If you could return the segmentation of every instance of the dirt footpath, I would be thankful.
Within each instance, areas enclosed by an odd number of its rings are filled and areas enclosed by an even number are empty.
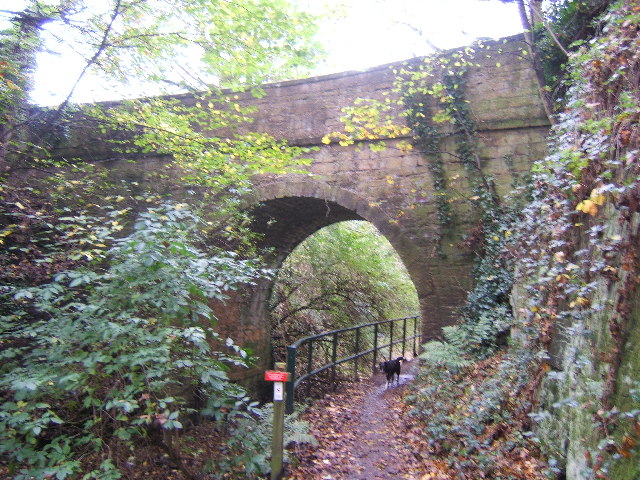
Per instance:
[[[303,418],[311,422],[311,432],[318,440],[319,446],[300,449],[295,454],[299,460],[299,464],[285,473],[285,479],[296,480],[320,479],[324,480],[441,479],[451,478],[433,474],[434,469],[411,445],[404,430],[401,397],[406,384],[414,378],[417,367],[417,360],[403,364],[399,386],[386,387],[386,379],[381,373],[365,381],[348,385],[337,393],[315,402]]]

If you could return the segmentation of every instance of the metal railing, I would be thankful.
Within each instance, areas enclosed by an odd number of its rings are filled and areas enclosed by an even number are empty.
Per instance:
[[[359,359],[366,355],[372,354],[372,370],[375,374],[378,358],[378,351],[388,348],[388,359],[392,359],[394,348],[401,344],[402,356],[405,356],[407,344],[411,342],[413,356],[418,355],[416,346],[420,344],[419,322],[417,314],[413,316],[369,323],[331,331],[299,339],[293,344],[287,347],[287,370],[290,374],[290,380],[286,385],[286,413],[293,413],[295,391],[300,384],[306,381],[308,397],[310,389],[310,378],[330,369],[330,383],[334,389],[336,385],[336,367],[350,361],[354,362],[354,378],[358,378]],[[304,372],[298,376],[297,361],[298,351],[306,345],[306,358]],[[314,360],[314,354],[319,351],[330,358],[330,362],[314,367],[319,362]],[[407,324],[413,320],[413,333],[407,331]],[[401,322],[401,331],[396,331],[396,327]],[[342,355],[348,355],[338,358],[339,347]],[[354,337],[350,339],[346,338],[350,333]]]

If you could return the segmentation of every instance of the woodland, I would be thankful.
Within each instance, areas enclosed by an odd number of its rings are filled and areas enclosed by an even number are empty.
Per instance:
[[[266,278],[276,279],[269,306],[274,359],[282,359],[285,346],[301,336],[379,319],[411,316],[418,310],[416,292],[403,265],[384,237],[367,222],[344,222],[322,229],[299,245],[277,272],[267,268],[242,200],[256,175],[305,172],[308,149],[250,130],[252,108],[237,102],[239,91],[263,96],[260,84],[305,76],[323,53],[314,35],[318,20],[284,0],[108,0],[97,4],[81,0],[30,0],[17,12],[0,5],[0,16],[9,27],[0,32],[0,473],[2,479],[185,479],[264,478],[268,475],[272,405],[260,403],[229,374],[254,364],[253,354],[218,332],[212,305]],[[457,241],[475,253],[474,285],[455,325],[444,328],[441,340],[423,345],[415,380],[396,392],[403,419],[386,433],[403,438],[413,448],[402,450],[419,479],[640,479],[640,316],[638,312],[640,176],[640,3],[635,0],[513,0],[520,9],[526,47],[521,55],[534,69],[540,97],[551,125],[548,156],[537,161],[529,174],[515,180],[509,198],[500,198],[479,159],[477,132],[465,98],[465,74],[474,64],[473,54],[464,49],[453,63],[444,51],[397,73],[395,101],[403,107],[403,125],[376,122],[391,105],[364,99],[344,108],[343,128],[322,140],[347,145],[365,140],[375,149],[385,148],[384,140],[412,132],[408,147],[425,155],[432,176],[438,219],[443,236],[453,221],[446,170],[436,153],[441,137],[452,130],[457,139],[456,151],[474,194],[469,200],[478,224]],[[303,405],[286,422],[288,478],[349,478],[338,471],[314,470],[327,431],[334,445],[343,445],[361,390],[348,385],[338,396]],[[58,154],[66,139],[88,124],[107,134],[110,149],[133,164],[150,151],[165,157],[168,165],[147,184],[113,179],[99,164]],[[41,107],[29,102],[38,58],[52,40],[79,54],[85,63],[71,89],[57,106]],[[143,91],[151,96],[85,105],[73,101],[77,85],[98,78],[117,89]],[[184,91],[195,96],[193,107],[175,100]],[[170,193],[178,181],[189,193],[175,198]],[[322,411],[336,412],[333,425]]]

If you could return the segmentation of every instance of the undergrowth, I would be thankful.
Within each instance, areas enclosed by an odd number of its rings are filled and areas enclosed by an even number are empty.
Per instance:
[[[640,27],[640,6],[636,0],[616,1],[602,20],[603,35],[586,43],[572,55],[564,108],[552,133],[549,156],[534,165],[531,196],[516,217],[516,223],[494,233],[497,242],[509,232],[510,241],[501,247],[511,257],[505,265],[517,291],[512,293],[513,311],[503,297],[501,313],[495,303],[491,312],[511,328],[511,346],[499,358],[482,360],[494,347],[478,349],[478,339],[489,334],[496,345],[499,341],[480,314],[473,323],[463,314],[460,324],[445,331],[445,341],[422,357],[433,361],[413,394],[414,414],[425,422],[437,454],[450,458],[463,470],[474,466],[496,478],[523,478],[515,472],[505,473],[499,468],[514,449],[537,449],[550,459],[544,473],[552,478],[636,480],[638,473],[638,446],[640,442],[640,406],[638,402],[636,346],[632,339],[637,338],[638,242],[640,121]],[[465,309],[482,312],[483,291],[490,276],[481,275]],[[496,266],[489,250],[479,265]],[[479,373],[489,362],[495,362],[485,376]]]
[[[53,272],[53,279],[34,286],[2,285],[0,292],[0,469],[15,480],[76,478],[110,480],[124,476],[139,445],[153,445],[165,452],[184,478],[195,478],[200,474],[184,463],[178,446],[183,432],[199,421],[206,422],[226,440],[213,455],[210,479],[231,472],[243,478],[268,472],[269,466],[264,453],[269,442],[265,424],[270,412],[251,401],[244,389],[228,380],[228,370],[248,366],[253,359],[229,338],[223,338],[215,331],[216,321],[208,302],[227,298],[229,292],[268,274],[251,261],[238,259],[237,254],[209,246],[206,252],[202,249],[207,224],[184,203],[164,203],[140,213],[127,236],[115,239],[110,228],[119,223],[118,217],[61,217],[47,224],[45,212],[31,213],[24,204],[13,202],[18,207],[9,211],[17,229],[32,233],[41,241],[51,232],[69,239],[68,250],[86,261],[73,264],[73,268]],[[38,262],[29,257],[29,270],[58,257],[59,250],[41,243]],[[305,425],[291,422],[296,441],[311,440],[303,435]],[[84,247],[74,250],[76,236]],[[22,273],[7,280],[24,279]]]

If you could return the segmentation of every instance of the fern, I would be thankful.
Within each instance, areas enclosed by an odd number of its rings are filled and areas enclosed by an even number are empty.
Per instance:
[[[313,435],[309,433],[309,422],[299,419],[300,411],[297,411],[292,414],[285,417],[284,444],[287,448],[295,444],[308,444],[314,446],[318,446],[318,441]]]
[[[468,366],[471,362],[467,357],[466,359],[464,352],[455,344],[447,342],[432,341],[425,344],[424,347],[424,352],[418,357],[424,360],[435,365],[444,366],[451,369],[459,369]],[[454,329],[457,327],[446,327],[449,328]]]
[[[263,475],[270,472],[270,458],[268,453],[271,449],[273,417],[273,404],[269,403],[260,408],[252,406],[249,411],[237,417],[231,430],[231,438],[230,445],[233,451],[231,461],[233,466],[243,464],[248,475]],[[299,419],[299,411],[293,414],[286,416],[284,426],[284,446],[307,443],[313,445],[317,445],[317,441],[313,435],[309,434],[309,423]],[[284,455],[284,461],[289,462],[286,449]]]
[[[459,325],[446,327],[442,329],[445,340],[444,342],[435,341],[424,344],[424,353],[420,355],[420,358],[432,364],[455,369],[463,368],[471,364],[473,358],[482,357],[485,352],[489,352],[495,349],[498,335],[509,328],[511,316],[506,306],[497,306],[493,310],[484,312],[475,322],[468,321]]]

